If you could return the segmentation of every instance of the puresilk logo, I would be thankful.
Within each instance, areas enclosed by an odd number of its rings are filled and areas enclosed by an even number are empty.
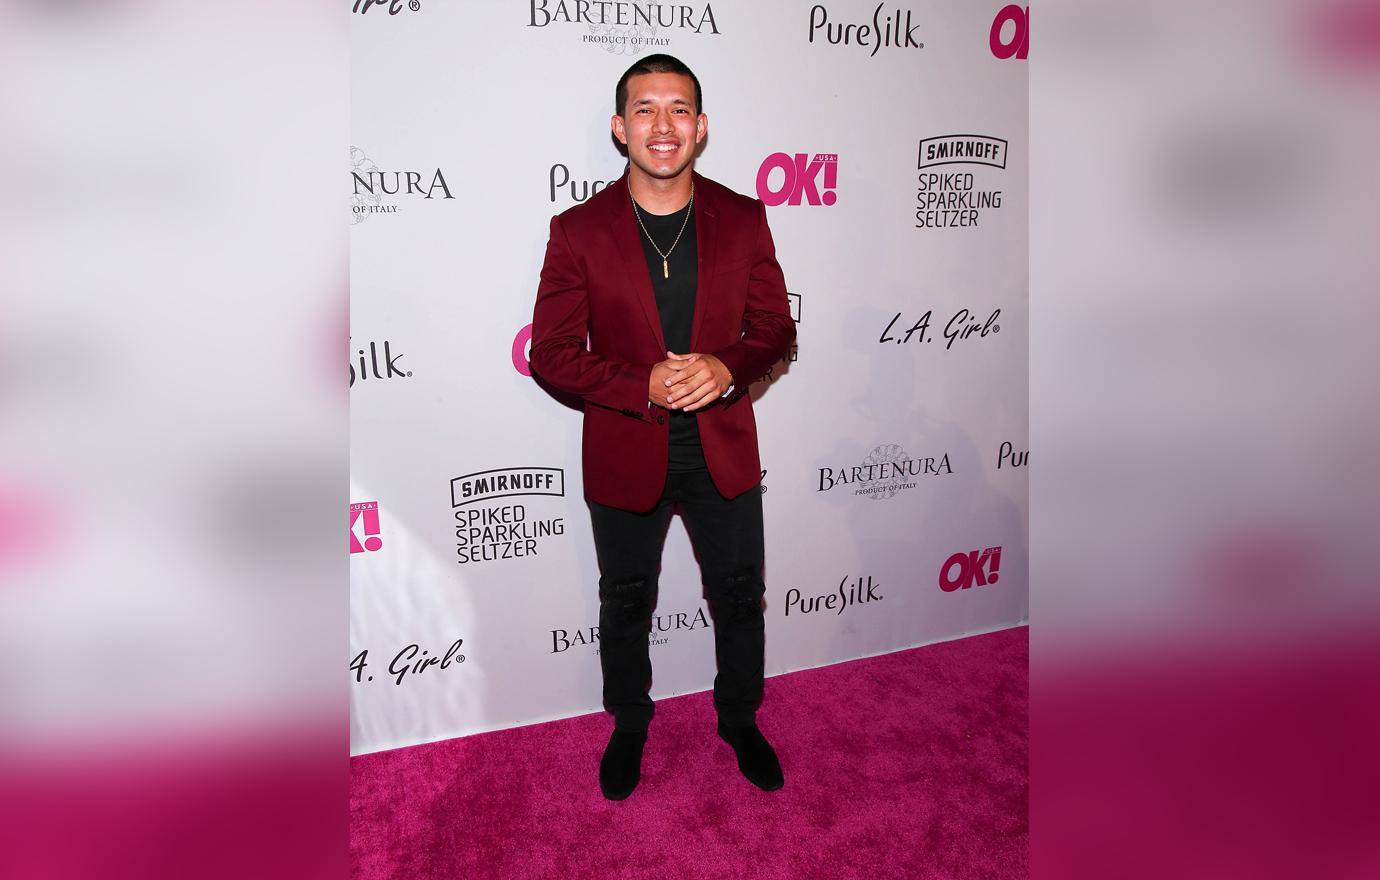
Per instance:
[[[566,198],[567,194],[572,203],[582,203],[601,189],[617,181],[591,180],[572,180],[570,169],[562,164],[558,163],[551,166],[549,173],[549,200],[553,203]]]
[[[815,206],[831,206],[837,203],[838,171],[838,154],[815,154],[812,159],[808,153],[788,154],[784,152],[777,152],[767,156],[759,168],[756,180],[756,190],[759,198],[768,206],[790,205],[797,206],[803,202]],[[774,171],[783,171],[778,184]]]
[[[916,39],[915,32],[918,26],[913,23],[913,12],[906,10],[902,19],[902,10],[898,9],[883,15],[884,3],[879,3],[872,13],[871,24],[831,23],[827,9],[822,5],[814,5],[810,11],[809,43],[815,43],[817,35],[821,41],[836,45],[852,45],[864,48],[871,46],[870,57],[874,57],[881,48],[924,48],[924,43]]]
[[[879,593],[880,584],[874,583],[872,576],[867,576],[865,580],[861,577],[851,584],[849,576],[844,576],[835,592],[812,597],[803,597],[799,589],[792,588],[786,592],[785,616],[789,617],[793,609],[800,614],[807,614],[822,610],[834,611],[835,615],[841,615],[844,611],[859,605],[883,600],[884,596]]]
[[[999,448],[999,452],[997,460],[997,470],[1002,469],[1004,463],[1007,467],[1017,468],[1026,466],[1028,462],[1029,451],[1025,450],[1016,451],[1010,441],[1004,441]]]
[[[358,371],[352,358],[350,365],[350,387],[353,388],[356,380],[367,381],[371,376],[375,379],[409,378],[413,375],[412,371],[401,369],[398,362],[405,356],[401,353],[394,355],[389,340],[384,340],[382,353],[386,371],[381,373],[377,343],[370,341],[368,348],[368,360],[364,348],[357,349],[358,363]],[[372,374],[369,368],[372,364]]]

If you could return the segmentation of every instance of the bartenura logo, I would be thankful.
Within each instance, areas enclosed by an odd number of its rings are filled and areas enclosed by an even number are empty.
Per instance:
[[[526,505],[515,503],[494,506],[488,503],[502,499],[526,496],[564,496],[564,471],[558,468],[521,467],[477,472],[454,478],[451,482],[451,494],[454,511],[458,563],[516,559],[536,556],[539,539],[564,535],[564,517],[530,518]]]
[[[649,636],[649,646],[666,645],[672,633],[679,631],[692,631],[711,628],[711,623],[703,607],[691,612],[668,612],[654,615]],[[553,654],[563,653],[574,647],[595,646],[593,653],[597,655],[599,651],[597,645],[600,638],[600,629],[597,624],[574,630],[558,629],[549,631]]]
[[[777,378],[777,366],[784,367],[798,360],[798,340],[793,340],[789,352],[776,362],[761,376],[754,380],[753,384],[764,382],[771,383]],[[792,319],[795,323],[800,323],[801,303],[801,298],[800,294],[788,292],[788,305]]]
[[[386,371],[381,373],[377,343],[371,341],[368,345],[367,361],[365,348],[357,348],[358,371],[354,357],[350,363],[350,387],[353,388],[357,378],[361,381],[366,381],[371,378],[376,379],[409,378],[413,375],[412,371],[400,368],[399,363],[404,354],[393,354],[389,340],[383,340],[383,361]]]
[[[999,210],[1002,205],[1002,191],[998,189],[978,189],[974,172],[938,172],[927,169],[951,165],[983,165],[1002,170],[1006,168],[1008,144],[1004,139],[982,135],[942,135],[921,140],[919,144],[917,206],[915,212],[915,228],[977,227],[982,211]]]
[[[822,610],[834,611],[836,615],[841,615],[845,610],[864,604],[883,600],[884,596],[879,593],[880,584],[876,584],[871,576],[867,576],[865,580],[861,577],[851,584],[849,576],[845,576],[840,582],[835,592],[809,597],[802,597],[800,589],[792,588],[787,591],[785,606],[785,616],[790,616],[793,608],[799,614],[807,614]]]
[[[923,49],[925,44],[916,38],[917,25],[913,23],[913,12],[906,10],[902,19],[902,10],[898,9],[883,14],[884,3],[879,3],[872,13],[871,24],[841,23],[830,22],[827,9],[822,4],[811,7],[809,19],[809,43],[815,43],[818,35],[821,43],[826,41],[831,44],[857,46],[865,49],[871,47],[870,57],[874,57],[882,47]]]
[[[876,447],[870,455],[859,465],[837,468],[819,468],[819,485],[817,491],[829,491],[839,486],[854,486],[853,494],[877,500],[890,499],[903,490],[917,487],[916,477],[951,475],[953,471],[946,452],[939,457],[911,458],[899,444],[884,444]]]
[[[379,7],[381,12],[386,10],[389,16],[395,16],[405,11],[418,12],[422,6],[420,0],[355,0],[352,10],[353,13],[363,15],[368,13],[371,8]]]
[[[711,5],[707,3],[700,5],[620,0],[529,0],[530,18],[527,27],[546,27],[552,24],[585,24],[588,30],[581,40],[584,44],[601,48],[610,53],[636,55],[644,49],[669,47],[673,41],[665,33],[669,31],[686,31],[696,34],[720,35]]]
[[[565,165],[557,163],[551,166],[549,173],[549,201],[555,204],[559,199],[563,201],[568,197],[571,203],[582,203],[603,188],[610,185],[616,181],[592,180],[572,180],[570,170]]]
[[[377,501],[351,503],[350,508],[350,553],[377,552],[383,547]],[[355,529],[362,524],[364,539],[361,543],[359,534]]]
[[[431,171],[382,171],[360,148],[352,146],[350,150],[352,190],[352,224],[358,224],[370,215],[398,213],[397,199],[387,199],[384,197],[417,198],[425,200],[446,200],[454,198],[439,167]]]
[[[799,206],[803,198],[807,204],[815,206],[831,206],[837,203],[838,154],[815,154],[812,159],[808,153],[787,154],[783,151],[770,154],[761,164],[756,179],[756,190],[759,198],[768,206],[788,205]],[[773,183],[777,169],[783,172],[779,183]]]
[[[1002,546],[995,546],[980,551],[958,552],[949,557],[941,567],[938,578],[938,583],[941,590],[948,592],[996,583],[999,579],[999,570]]]

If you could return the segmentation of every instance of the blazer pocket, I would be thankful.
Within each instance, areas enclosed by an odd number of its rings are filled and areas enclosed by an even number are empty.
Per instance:
[[[734,274],[745,274],[749,269],[751,265],[751,259],[735,260],[717,265],[713,273],[716,276]]]

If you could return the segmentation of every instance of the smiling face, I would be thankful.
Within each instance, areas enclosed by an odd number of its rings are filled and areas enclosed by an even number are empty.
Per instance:
[[[627,81],[627,101],[622,114],[612,117],[613,133],[626,147],[633,170],[656,180],[671,181],[688,174],[698,145],[707,134],[707,116],[697,112],[693,81],[686,75],[673,73],[636,74]]]

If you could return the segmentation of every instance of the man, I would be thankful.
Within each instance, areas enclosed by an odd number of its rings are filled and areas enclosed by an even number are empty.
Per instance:
[[[651,675],[648,643],[664,539],[674,508],[679,506],[700,565],[713,619],[718,670],[713,687],[719,734],[733,748],[743,775],[765,791],[781,788],[784,779],[777,756],[754,722],[762,692],[764,644],[763,532],[759,458],[749,385],[787,353],[796,333],[762,202],[744,197],[693,172],[693,160],[708,131],[699,81],[683,63],[668,55],[651,55],[629,67],[616,86],[612,133],[627,149],[629,164],[623,178],[553,220],[534,311],[530,367],[544,382],[584,400],[583,473],[599,567],[600,635],[604,701],[616,725],[600,764],[600,787],[608,799],[625,799],[636,786],[653,705],[648,693]]]

